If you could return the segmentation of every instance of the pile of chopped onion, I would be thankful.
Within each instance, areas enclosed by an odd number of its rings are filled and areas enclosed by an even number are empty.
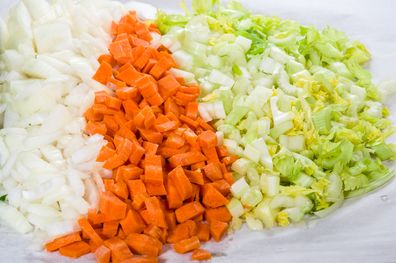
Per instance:
[[[0,71],[2,72],[0,82],[0,105],[2,129],[0,131],[0,196],[5,197],[6,201],[0,203],[0,219],[21,233],[32,232],[39,242],[76,230],[76,222],[79,217],[97,206],[100,191],[104,190],[102,177],[112,175],[96,162],[96,156],[105,142],[102,137],[97,135],[89,137],[84,134],[85,122],[83,115],[87,108],[92,105],[95,91],[108,89],[91,79],[98,65],[97,57],[106,51],[108,44],[111,40],[110,31],[111,22],[118,19],[126,12],[122,4],[118,2],[99,0],[85,0],[76,2],[72,0],[53,1],[39,0],[24,0],[13,7],[4,21],[0,20]]]

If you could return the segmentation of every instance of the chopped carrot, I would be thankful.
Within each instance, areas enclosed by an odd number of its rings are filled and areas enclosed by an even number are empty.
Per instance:
[[[66,246],[70,244],[81,240],[80,232],[73,232],[75,233],[68,234],[58,238],[45,245],[46,250],[50,252],[52,252],[57,250],[62,247]]]
[[[171,232],[167,240],[168,243],[176,243],[182,240],[187,239],[193,236],[197,235],[198,232],[197,223],[191,220],[187,220],[187,221],[177,225],[176,226]]]
[[[80,218],[78,221],[78,223],[82,230],[95,244],[100,245],[104,242],[103,241],[102,238],[98,235],[92,227],[91,225],[86,218]]]
[[[216,208],[227,204],[228,203],[228,199],[221,194],[214,186],[207,184],[209,185],[205,185],[203,191],[203,196],[202,201],[205,206],[211,208]]]
[[[222,207],[214,208],[210,208],[205,210],[205,218],[207,222],[211,222],[211,221],[215,220],[223,222],[230,222],[232,217],[230,213],[226,207],[224,206]]]
[[[200,242],[198,238],[199,237],[194,236],[192,237],[175,243],[173,247],[176,252],[179,253],[183,254],[194,250],[200,247]]]
[[[116,153],[114,150],[107,146],[103,146],[96,160],[98,162],[103,162],[107,160]]]
[[[89,244],[83,241],[78,241],[76,242],[60,248],[59,251],[61,255],[66,256],[72,258],[78,258],[86,254],[90,253],[90,249],[91,251]]]
[[[95,254],[96,259],[98,263],[109,263],[110,261],[111,253],[110,249],[103,245],[101,245],[96,249],[94,254]]]
[[[98,134],[105,135],[107,133],[107,129],[105,124],[104,123],[88,121],[86,128],[86,130],[87,134],[91,135]]]
[[[93,77],[93,79],[105,85],[106,85],[110,77],[112,77],[113,73],[112,72],[112,67],[108,62],[104,61],[100,64],[100,66],[99,68]]]
[[[106,237],[109,238],[116,236],[116,235],[118,231],[119,221],[110,221],[108,222],[104,222],[103,227],[102,235]]]
[[[100,198],[99,209],[102,213],[106,214],[109,218],[110,219],[116,220],[123,219],[125,216],[127,208],[127,205],[112,193],[107,191],[107,192],[102,193]]]
[[[180,154],[175,155],[170,158],[169,159],[170,164],[174,167],[179,166],[185,166],[200,162],[206,160],[206,158],[202,153],[198,152],[190,152],[186,153]]]
[[[145,200],[145,204],[147,209],[148,217],[149,222],[153,225],[154,225],[165,228],[167,227],[164,212],[161,207],[159,199],[156,197],[150,197]]]
[[[199,261],[206,260],[210,260],[212,258],[212,254],[209,252],[203,249],[196,249],[192,252],[192,256],[191,259],[194,260],[201,260]]]
[[[202,152],[203,152],[208,162],[214,162],[219,163],[220,161],[218,157],[217,152],[215,147],[210,147],[208,148],[202,148]]]
[[[200,241],[205,242],[210,240],[210,230],[209,225],[205,223],[199,222],[197,225],[198,229],[197,233],[197,237],[198,237]]]
[[[200,171],[196,170],[185,170],[185,173],[188,178],[192,184],[193,183],[199,185],[203,185],[204,183],[204,179],[203,175]]]
[[[215,241],[219,242],[225,233],[228,228],[228,224],[227,223],[216,220],[212,220],[209,224],[211,236],[213,237]]]
[[[114,238],[104,241],[104,245],[111,250],[112,257],[112,261],[115,262],[120,262],[124,260],[132,258],[133,256],[132,252],[129,249],[125,241],[122,240],[117,237],[114,237]]]
[[[222,179],[223,177],[221,169],[218,163],[212,162],[208,164],[203,168],[203,169],[205,173],[205,176],[209,178],[210,180],[214,181]]]
[[[220,180],[218,180],[208,184],[213,185],[219,192],[225,196],[227,196],[230,192],[231,185],[224,179]]]
[[[212,256],[209,252],[198,249],[201,241],[208,241],[212,235],[215,240],[220,240],[227,229],[230,215],[226,207],[230,191],[230,186],[234,180],[229,166],[236,160],[235,156],[229,155],[224,146],[218,145],[215,129],[208,123],[199,117],[197,100],[201,89],[196,85],[190,85],[181,77],[174,77],[169,69],[178,67],[169,50],[163,46],[156,48],[150,44],[151,32],[160,33],[155,24],[146,24],[138,19],[136,12],[131,11],[121,18],[118,24],[113,22],[110,29],[114,39],[109,46],[109,53],[99,57],[100,66],[93,78],[105,85],[113,91],[100,91],[95,93],[95,103],[83,114],[87,121],[86,131],[88,135],[99,134],[103,135],[108,144],[101,149],[97,158],[98,162],[102,162],[105,169],[112,170],[112,178],[102,178],[106,191],[100,194],[99,211],[89,209],[87,219],[78,220],[83,233],[47,244],[50,250],[62,249],[72,257],[92,251],[100,263],[117,262],[151,263],[156,262],[164,244],[171,242],[178,253],[194,252],[193,259],[207,259]],[[90,244],[77,245],[72,252],[67,246],[80,242],[82,238]],[[134,252],[143,256],[133,256]]]
[[[145,234],[139,234],[133,233],[128,235],[125,241],[133,252],[141,255],[154,256],[159,256],[160,253],[162,249],[162,243],[156,239],[152,237]]]
[[[184,205],[176,210],[175,212],[177,221],[181,223],[200,215],[203,213],[204,213],[205,209],[204,208],[199,202],[195,201]]]
[[[120,221],[120,224],[125,234],[128,235],[132,233],[141,233],[145,227],[145,224],[142,219],[138,212],[137,213],[134,209],[130,209],[128,212],[126,217]]]
[[[157,226],[153,225],[148,225],[144,230],[144,234],[145,234],[158,240],[163,243],[165,242],[167,237],[167,233],[166,229],[163,229]]]
[[[178,90],[181,85],[180,84],[173,75],[167,75],[159,80],[158,82],[158,86],[160,94],[165,100],[169,97],[173,96]]]
[[[171,171],[168,175],[169,180],[172,180],[177,190],[179,195],[178,196],[183,200],[188,199],[192,194],[192,186],[188,178],[185,174],[183,169],[181,166],[177,166],[176,168]]]

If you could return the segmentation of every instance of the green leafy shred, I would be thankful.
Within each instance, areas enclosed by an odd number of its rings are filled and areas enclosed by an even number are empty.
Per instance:
[[[4,196],[0,196],[0,200],[1,202],[5,202],[7,199],[7,195],[2,195]]]

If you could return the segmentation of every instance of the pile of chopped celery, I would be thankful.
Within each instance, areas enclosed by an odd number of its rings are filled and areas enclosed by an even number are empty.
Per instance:
[[[361,66],[370,59],[370,54],[361,43],[349,40],[343,33],[331,28],[321,30],[292,21],[252,14],[235,1],[223,6],[212,0],[193,2],[193,12],[186,11],[186,15],[170,15],[158,12],[157,23],[164,36],[161,43],[173,52],[174,56],[181,68],[174,72],[199,83],[202,91],[199,112],[203,119],[213,122],[229,151],[239,157],[232,167],[236,181],[232,186],[233,198],[227,206],[233,217],[234,228],[238,228],[244,220],[251,229],[269,228],[277,225],[282,226],[302,220],[305,215],[314,214],[324,216],[340,206],[344,198],[360,195],[379,187],[391,179],[395,173],[382,163],[395,158],[395,147],[385,142],[386,138],[394,132],[391,122],[386,119],[388,111],[380,101],[378,90],[372,83],[370,73]]]

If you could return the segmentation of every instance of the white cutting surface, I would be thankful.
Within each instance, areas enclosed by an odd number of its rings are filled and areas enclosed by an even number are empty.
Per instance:
[[[385,187],[362,198],[355,200],[350,200],[339,210],[325,219],[316,220],[296,226],[268,231],[253,232],[245,229],[227,237],[222,243],[207,245],[208,250],[217,251],[218,255],[211,261],[218,263],[260,262],[271,263],[333,263],[337,262],[356,263],[396,263],[396,180]],[[372,53],[373,59],[370,66],[376,83],[385,80],[396,79],[396,1],[392,0],[278,0],[242,0],[244,4],[256,13],[261,13],[296,20],[304,24],[313,24],[320,27],[330,25],[346,32],[351,38],[359,40],[365,44]],[[51,255],[29,249],[29,240],[0,225],[0,263],[17,262],[37,263],[42,262],[92,262],[92,256],[88,256],[75,261],[71,261],[53,254]],[[179,11],[179,0],[142,0],[168,11]],[[177,255],[170,251],[166,251],[162,257],[163,261],[175,263],[188,261],[189,257]],[[387,103],[392,109],[392,119],[396,124],[396,96]],[[0,13],[4,14],[7,7],[15,0],[0,0]]]

